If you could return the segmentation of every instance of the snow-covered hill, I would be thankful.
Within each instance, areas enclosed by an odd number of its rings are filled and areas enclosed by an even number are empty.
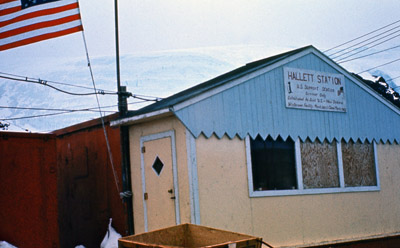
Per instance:
[[[270,56],[293,49],[294,48],[272,48],[264,46],[234,46],[230,47],[221,47],[171,51],[126,55],[121,56],[121,84],[127,86],[128,91],[138,95],[160,97],[165,97],[200,83],[252,61]],[[60,109],[77,109],[96,108],[97,102],[95,96],[75,96],[59,92],[43,85],[31,83],[0,79],[0,119],[9,119],[1,122],[10,124],[9,130],[22,131],[26,129],[33,132],[46,132],[69,126],[84,121],[99,117],[99,113],[86,111],[31,118],[23,118],[25,117],[56,113],[60,111],[50,111],[19,109],[14,109],[9,107]],[[88,93],[94,91],[86,88],[71,87],[61,84],[56,84],[51,82],[71,84],[93,88],[86,58],[69,58],[63,61],[56,61],[52,59],[28,58],[2,66],[0,72],[29,77],[48,81],[49,84],[63,90],[78,93]],[[115,57],[110,56],[90,58],[97,89],[116,91]],[[392,54],[383,54],[378,58],[373,58],[346,63],[341,66],[353,72],[358,72],[369,68],[374,64],[378,64],[386,62],[393,58]],[[113,95],[99,95],[99,100],[103,111],[116,111],[117,97]],[[371,73],[388,78],[397,76],[395,69],[390,69],[386,67],[381,70],[376,69]],[[139,108],[150,102],[142,103],[137,99],[130,98],[128,101],[130,110]],[[368,77],[369,73],[362,76]]]

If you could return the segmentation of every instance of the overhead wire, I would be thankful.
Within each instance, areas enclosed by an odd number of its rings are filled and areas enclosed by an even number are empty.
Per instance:
[[[400,30],[395,30],[400,27],[400,25],[396,25],[396,26],[382,32],[371,37],[365,39],[357,43],[344,48],[328,55],[332,59],[336,60],[338,64],[344,63],[355,60],[382,53],[391,50],[395,49],[400,47],[400,45],[398,45],[367,54],[356,57],[354,56],[360,53],[377,46],[394,39],[400,36],[400,34],[397,34]],[[340,44],[324,51],[325,53],[344,46],[361,39],[370,36],[370,35],[385,29],[398,23],[400,23],[400,19],[396,21],[360,36]],[[387,62],[359,72],[355,74],[361,74],[383,66],[384,66],[400,61],[400,58]],[[392,81],[400,77],[400,76],[389,78],[386,82]],[[398,85],[395,89],[400,87]],[[393,30],[397,31],[391,32]],[[369,45],[372,46],[365,47]],[[387,34],[388,32],[392,33]],[[350,50],[350,48],[354,48]]]
[[[395,27],[385,31],[381,33],[368,38],[359,42],[349,46],[340,50],[330,54],[329,56],[332,56],[342,52],[348,49],[356,46],[368,41],[372,39],[380,36],[384,34],[400,27],[400,25],[399,25]],[[378,40],[384,38],[393,34],[399,32],[399,30],[396,31],[391,33],[385,36],[378,39]]]
[[[27,78],[23,79],[10,77],[11,76],[4,76],[0,75],[0,78],[16,81],[26,82],[38,84],[46,86],[63,93],[71,95],[80,96],[98,95],[99,94],[103,95],[110,94],[115,95],[118,93],[107,93],[103,91],[99,91],[88,93],[76,93],[63,90],[48,84],[48,81],[39,79],[35,80],[34,80]]]
[[[51,113],[38,115],[28,116],[21,117],[5,118],[0,118],[1,121],[3,121],[18,120],[23,119],[34,118],[50,116],[58,115],[68,113],[73,113],[71,112],[64,111],[64,112]]]
[[[352,56],[361,52],[377,46],[384,43],[389,41],[400,36],[400,34],[396,35],[385,40],[380,42],[379,43],[369,47],[364,47],[366,46],[374,43],[380,40],[396,33],[400,32],[400,30],[397,31],[390,34],[377,39],[370,42],[362,45],[362,46],[357,47],[339,55],[332,57],[331,58],[335,60],[336,59],[340,57],[344,56],[350,53],[359,49],[364,48],[362,51],[357,51],[359,52],[353,53],[341,59],[344,59]],[[347,47],[346,50],[348,49]],[[367,41],[369,40],[365,40]],[[361,43],[364,43],[365,41],[364,42]],[[332,56],[331,54],[330,56]]]
[[[98,107],[85,108],[81,109],[66,109],[50,108],[46,108],[26,107],[20,107],[4,106],[0,106],[0,108],[9,109],[28,110],[48,111],[53,111],[72,112],[82,112],[87,111],[96,112],[100,112],[96,109],[98,109]],[[141,100],[143,101],[131,102],[127,104],[129,105],[138,104],[143,103],[148,101],[145,100]],[[118,105],[111,105],[107,106],[102,106],[103,109],[106,108],[118,107]],[[102,112],[107,112],[114,113],[117,111],[106,110],[102,110]]]
[[[400,78],[400,76],[395,76],[397,77],[393,77],[387,80],[386,81],[386,82],[393,81],[395,79]],[[400,86],[396,86],[399,87],[400,87]]]
[[[118,194],[122,193],[121,192],[119,188],[119,179],[117,174],[116,173],[111,150],[110,146],[107,132],[105,127],[104,118],[101,112],[101,108],[98,96],[96,93],[96,99],[98,107],[103,130],[104,135],[106,143],[107,150],[109,157],[110,162],[112,169],[113,174],[116,187]],[[97,92],[96,85],[94,78],[94,77],[89,56],[88,49],[85,36],[84,31],[81,31],[82,35],[85,49],[88,66],[89,69],[92,82],[94,91]]]
[[[4,75],[0,75],[0,79],[1,78],[9,80],[25,82],[34,83],[44,85],[52,88],[63,93],[64,93],[77,96],[86,96],[98,94],[103,95],[117,95],[118,93],[114,91],[100,89],[96,89],[96,93],[91,92],[89,93],[76,93],[63,90],[58,88],[51,85],[49,85],[49,83],[58,84],[66,86],[68,86],[77,87],[94,90],[92,88],[70,84],[51,81],[39,79],[35,79],[18,75],[8,73],[0,72],[0,74]],[[164,98],[137,94],[131,94],[130,96],[137,99],[147,101],[158,101]]]
[[[15,123],[17,122],[13,122],[12,125],[13,125],[27,132],[31,131],[30,130],[26,128],[24,128],[20,126],[17,124]],[[10,124],[11,126],[11,123],[9,123]]]
[[[155,99],[147,99],[146,96],[142,96],[138,95],[134,94],[136,95],[131,95],[131,97],[141,100],[146,101],[158,101],[162,99],[163,98],[155,97],[151,97]]]
[[[93,88],[84,86],[67,83],[58,82],[50,80],[42,80],[45,81],[48,83],[56,84],[66,86],[80,88],[84,89],[93,90]],[[35,79],[31,77],[24,76],[8,73],[4,72],[0,72],[0,74],[7,75],[7,76],[16,77],[22,79],[29,79],[38,81],[41,79]],[[117,93],[116,91],[108,90],[106,90],[98,88],[99,91],[101,91],[109,93]]]
[[[0,109],[9,109],[26,110],[30,110],[45,111],[49,111],[74,112],[81,112],[85,111],[92,112],[98,112],[97,108],[76,109],[65,109],[47,108],[42,108],[24,107],[18,107],[4,106],[0,106]],[[105,112],[114,112],[116,111],[104,110],[102,111]]]
[[[346,45],[352,42],[365,37],[373,33],[386,28],[400,22],[400,20],[398,20],[394,22],[379,28],[368,33],[355,38],[351,40],[338,45],[324,51],[323,52],[325,53],[332,50],[340,47],[344,45]]]
[[[374,69],[390,64],[391,64],[395,62],[400,61],[400,58],[393,60],[389,62],[376,66],[366,70],[362,71],[358,73],[355,74],[361,74],[365,72],[367,72]]]
[[[16,109],[25,110],[33,110],[54,111],[58,111],[60,112],[47,114],[33,115],[20,117],[6,118],[0,118],[1,121],[17,120],[24,119],[28,119],[44,117],[52,116],[57,115],[68,114],[76,112],[86,112],[84,111],[100,112],[97,110],[98,111],[93,110],[98,108],[99,107],[84,109],[56,109],[36,108],[18,107],[0,106],[0,108]],[[144,103],[148,101],[137,101],[139,102],[134,102],[128,103],[128,105]],[[116,107],[119,105],[112,105],[108,106],[104,106],[101,108],[107,108]],[[115,112],[117,111],[110,111],[102,110],[102,112],[116,113]],[[25,130],[24,128],[20,127],[20,128]],[[12,124],[17,126],[15,123]]]
[[[68,114],[78,112],[83,112],[88,111],[95,112],[99,112],[98,110],[96,111],[92,110],[95,108],[89,109],[54,109],[34,108],[16,107],[0,106],[0,108],[16,109],[27,110],[38,110],[55,111],[59,111],[55,113],[42,114],[27,116],[20,117],[4,118],[0,118],[1,121],[17,120],[24,119],[28,119],[42,117],[54,116],[55,115]],[[102,112],[116,113],[115,112],[117,111],[108,111],[102,110]]]
[[[397,48],[399,48],[400,46],[399,44],[398,46],[396,46],[382,50],[372,53],[365,55],[350,59],[346,60],[340,60],[336,62],[340,64],[343,63],[344,63],[358,59],[363,58],[374,55],[384,52]]]

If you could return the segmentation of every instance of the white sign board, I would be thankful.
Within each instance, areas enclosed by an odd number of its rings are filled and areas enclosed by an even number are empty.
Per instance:
[[[293,108],[325,111],[346,112],[345,83],[344,76],[341,74],[335,74],[317,71],[308,70],[284,67],[284,82],[285,88],[286,108]]]

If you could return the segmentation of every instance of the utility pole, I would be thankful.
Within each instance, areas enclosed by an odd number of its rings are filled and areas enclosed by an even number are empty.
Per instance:
[[[131,182],[130,164],[129,143],[129,126],[120,126],[121,155],[122,179],[122,188],[124,190],[120,194],[126,206],[127,216],[128,235],[134,234],[133,215],[132,193]],[[128,111],[127,99],[130,94],[126,90],[126,86],[121,86],[120,79],[120,69],[119,46],[119,37],[118,14],[118,0],[115,0],[115,31],[116,53],[116,68],[117,80],[118,100],[118,104],[119,118],[125,117]]]

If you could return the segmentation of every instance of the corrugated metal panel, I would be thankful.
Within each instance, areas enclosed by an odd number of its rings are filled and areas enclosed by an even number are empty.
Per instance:
[[[396,128],[396,123],[400,123],[400,115],[391,109],[346,76],[345,79],[347,113],[293,109],[285,108],[285,100],[283,66],[274,69],[224,91],[187,106],[176,111],[176,114],[196,138],[202,133],[207,137],[216,134],[218,138],[227,135],[231,138],[237,135],[242,139],[248,134],[252,137],[260,135],[264,138],[269,135],[275,139],[279,134],[284,139],[289,136],[293,138],[300,137],[303,141],[308,137],[313,141],[317,138],[321,141],[325,139],[329,141],[343,139],[347,141],[351,139],[386,141],[392,142],[400,140],[400,129]],[[298,59],[290,62],[284,66],[295,68],[341,74],[336,69],[314,54],[310,53]]]

